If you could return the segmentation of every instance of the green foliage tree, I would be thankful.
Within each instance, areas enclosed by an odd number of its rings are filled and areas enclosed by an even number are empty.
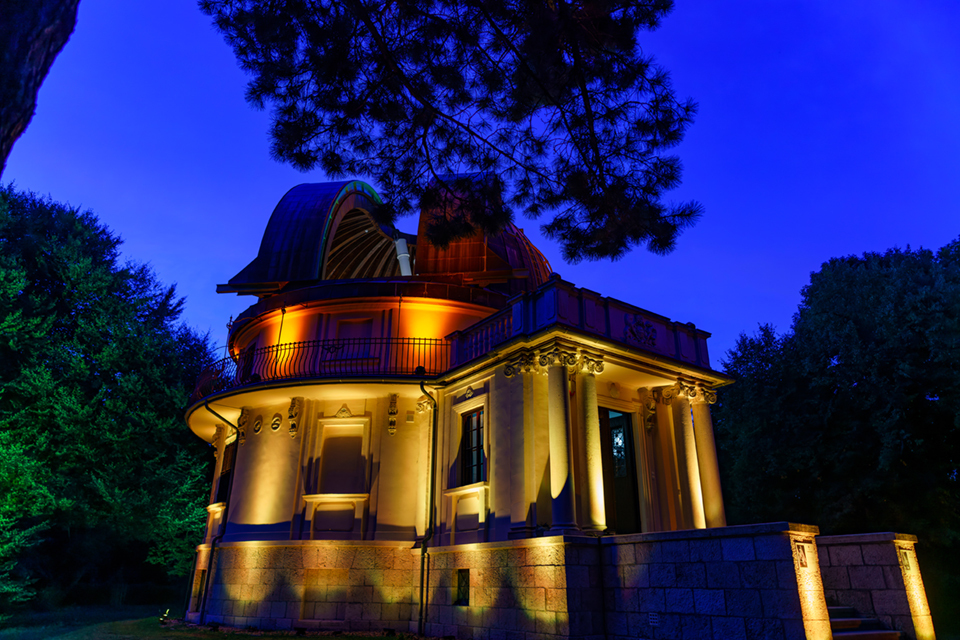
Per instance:
[[[937,251],[902,249],[831,260],[810,277],[790,331],[780,336],[768,325],[753,336],[742,335],[723,365],[736,382],[721,392],[715,415],[725,494],[731,523],[784,520],[815,523],[827,534],[898,530],[919,536],[932,561],[924,572],[957,572],[960,546],[960,318],[960,240]],[[938,594],[946,595],[946,579],[937,578]],[[960,586],[953,577],[952,590]]]
[[[680,183],[681,162],[668,151],[679,143],[695,112],[695,103],[676,99],[667,73],[639,50],[638,32],[656,29],[672,7],[672,0],[639,3],[602,0],[434,0],[426,2],[351,0],[199,0],[252,76],[247,99],[259,108],[273,104],[273,156],[304,170],[319,167],[332,176],[371,175],[389,202],[378,214],[389,222],[399,213],[443,199],[450,216],[436,220],[429,232],[432,242],[442,246],[477,229],[500,230],[517,209],[534,218],[550,210],[553,218],[543,227],[548,236],[560,240],[566,260],[616,258],[641,243],[656,254],[671,251],[680,230],[694,222],[702,210],[696,202],[668,206],[662,196]],[[478,181],[450,177],[478,173],[488,178]]]
[[[0,512],[0,594],[34,584],[53,600],[69,596],[79,583],[111,581],[121,586],[144,574],[144,563],[157,563],[174,576],[189,571],[191,548],[201,535],[210,469],[203,445],[189,434],[182,423],[182,409],[199,371],[211,358],[208,340],[178,322],[182,304],[173,287],[162,287],[147,266],[119,263],[120,240],[88,214],[6,187],[0,193]]]

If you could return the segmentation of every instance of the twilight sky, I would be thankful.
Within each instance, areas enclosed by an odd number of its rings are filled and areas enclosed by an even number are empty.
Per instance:
[[[677,151],[685,166],[683,185],[671,198],[700,200],[707,211],[698,225],[681,236],[676,251],[664,258],[637,250],[618,262],[563,264],[555,245],[541,238],[536,221],[517,220],[565,280],[713,332],[710,348],[715,369],[741,332],[753,333],[760,322],[787,329],[809,275],[829,258],[906,246],[937,249],[960,235],[960,4],[954,0],[731,0],[680,0],[660,31],[642,36],[643,49],[670,71],[679,96],[698,100],[701,112]],[[254,111],[243,99],[246,81],[227,45],[192,0],[82,0],[77,28],[41,89],[36,117],[14,148],[2,180],[93,212],[124,240],[124,257],[151,264],[163,282],[176,284],[187,300],[185,320],[223,345],[227,322],[256,299],[215,293],[215,284],[225,282],[255,257],[266,222],[279,198],[296,183],[326,181],[322,172],[301,173],[269,158],[269,113]],[[408,217],[397,226],[415,234],[415,220]]]

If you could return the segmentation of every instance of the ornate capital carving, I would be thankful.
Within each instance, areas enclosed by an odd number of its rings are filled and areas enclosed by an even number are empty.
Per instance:
[[[695,404],[715,404],[717,400],[716,392],[712,389],[699,384],[692,388],[693,390],[689,397],[691,402]]]
[[[673,400],[680,396],[681,390],[680,382],[670,386],[654,388],[653,392],[653,396],[657,402],[668,405],[672,405]]]
[[[538,358],[538,362],[541,367],[558,366],[572,367],[576,366],[580,355],[575,352],[563,350],[556,346],[552,349],[544,352],[540,352]]]
[[[575,350],[563,349],[558,346],[542,351],[533,351],[523,350],[519,352],[505,364],[504,373],[506,377],[511,377],[520,373],[545,373],[547,368],[555,366],[566,367],[570,373],[584,372],[591,374],[599,374],[604,370],[603,355],[584,353],[580,349]]]
[[[528,350],[524,350],[519,352],[510,360],[505,364],[504,375],[509,378],[520,373],[531,373],[537,371],[537,360],[534,354]]]
[[[690,383],[679,379],[675,384],[667,387],[660,387],[654,390],[656,400],[665,404],[670,405],[675,398],[679,398],[687,400],[692,403],[714,404],[716,401],[716,394],[713,390],[698,383]]]
[[[602,373],[604,366],[602,356],[597,356],[581,353],[577,366],[580,371],[590,374],[597,374]]]
[[[303,397],[295,397],[290,400],[292,401],[288,410],[289,431],[290,437],[296,437],[298,429],[299,416],[302,410],[303,404]]]

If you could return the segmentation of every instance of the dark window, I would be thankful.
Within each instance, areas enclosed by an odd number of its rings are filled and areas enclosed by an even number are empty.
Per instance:
[[[237,439],[226,446],[223,453],[223,461],[218,482],[217,493],[215,503],[227,502],[229,498],[230,482],[234,467],[237,449]]]
[[[469,606],[469,590],[470,586],[469,569],[459,569],[456,571],[457,579],[457,589],[456,598],[454,602],[454,606]]]
[[[467,485],[480,482],[485,480],[485,468],[483,434],[483,409],[478,409],[462,415],[461,456],[461,485]]]

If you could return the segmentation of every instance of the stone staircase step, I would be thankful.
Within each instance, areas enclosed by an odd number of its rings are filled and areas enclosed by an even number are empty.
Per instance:
[[[886,628],[882,622],[875,618],[867,618],[853,617],[851,618],[831,618],[831,629],[836,630],[856,629],[863,630],[885,630]]]
[[[875,618],[865,618],[859,617],[859,613],[855,608],[844,606],[829,606],[828,611],[834,640],[901,640],[901,632],[887,629],[881,621]]]
[[[861,640],[901,640],[901,634],[899,631],[885,630],[843,630],[841,631],[836,631],[832,634],[835,640],[850,640],[854,639]]]

